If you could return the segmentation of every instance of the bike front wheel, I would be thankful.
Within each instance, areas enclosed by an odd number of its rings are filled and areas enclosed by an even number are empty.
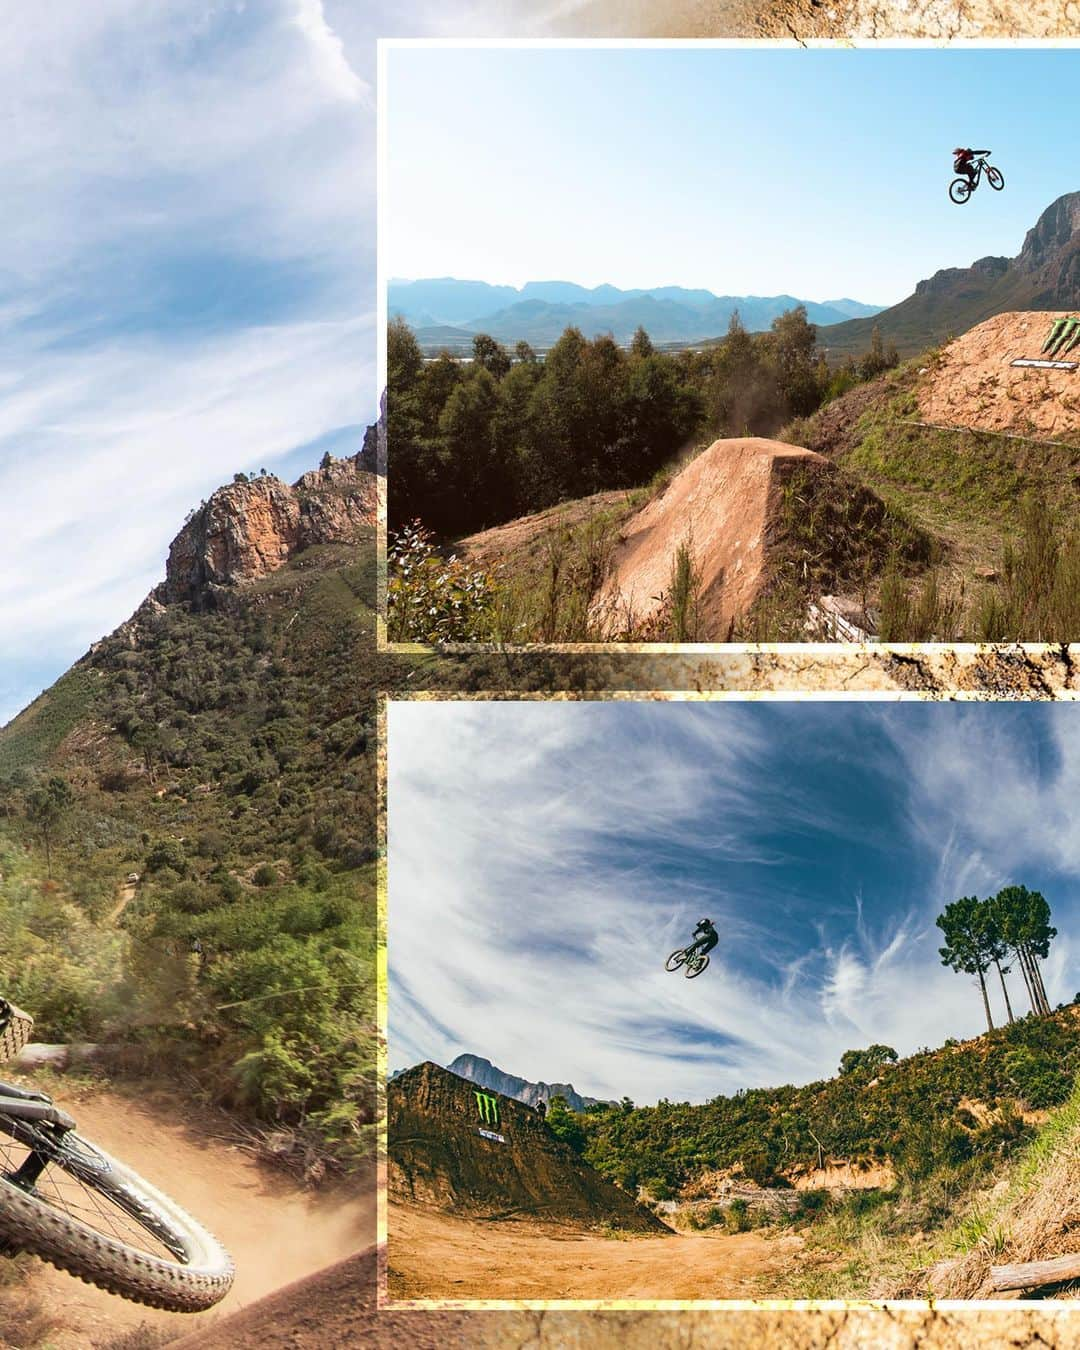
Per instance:
[[[228,1293],[234,1278],[233,1262],[218,1240],[161,1191],[88,1140],[72,1132],[56,1134],[0,1113],[0,1244],[32,1254],[88,1282],[134,1301],[173,1311],[200,1312],[216,1304]]]
[[[687,954],[685,950],[681,949],[672,953],[667,959],[665,963],[665,969],[670,972],[678,969],[687,960]]]
[[[973,190],[972,184],[966,178],[957,178],[952,181],[949,188],[949,195],[952,201],[957,204],[962,204],[968,201]]]
[[[987,180],[992,188],[999,191],[1003,189],[1004,185],[1004,177],[1001,171],[994,167],[987,167]]]

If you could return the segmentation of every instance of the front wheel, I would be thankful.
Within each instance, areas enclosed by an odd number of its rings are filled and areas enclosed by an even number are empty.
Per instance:
[[[232,1260],[218,1241],[170,1198],[89,1141],[72,1132],[60,1134],[0,1114],[0,1244],[31,1253],[84,1280],[126,1298],[163,1309],[196,1313],[217,1304],[228,1292],[235,1276]]]
[[[700,953],[696,953],[694,957],[687,963],[687,967],[685,973],[686,978],[690,979],[695,977],[701,973],[707,968],[710,959],[708,954]]]
[[[949,188],[949,195],[952,201],[957,204],[963,204],[968,200],[973,190],[972,184],[965,178],[957,178],[952,181]]]
[[[988,166],[986,171],[989,184],[994,189],[999,191],[1003,189],[1004,185],[1004,177],[1000,170],[994,167]]]
[[[672,953],[667,959],[665,963],[665,969],[670,972],[678,969],[687,960],[687,954],[685,950],[680,949]]]

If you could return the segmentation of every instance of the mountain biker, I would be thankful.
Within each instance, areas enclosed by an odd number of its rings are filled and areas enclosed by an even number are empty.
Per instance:
[[[957,148],[953,150],[954,160],[954,173],[965,175],[973,188],[975,183],[975,171],[973,167],[973,161],[977,155],[984,152],[974,150],[970,148]]]
[[[719,935],[711,920],[707,918],[702,918],[693,932],[695,940],[686,950],[688,955],[695,951],[700,951],[702,955],[708,954],[719,942]]]

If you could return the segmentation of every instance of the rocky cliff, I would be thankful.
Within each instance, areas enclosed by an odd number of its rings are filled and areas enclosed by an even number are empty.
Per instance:
[[[449,1071],[477,1084],[534,1107],[541,1103],[549,1103],[553,1097],[562,1096],[571,1110],[582,1111],[601,1100],[579,1095],[571,1084],[534,1082],[506,1073],[495,1066],[488,1059],[470,1054],[461,1054],[448,1067]]]
[[[151,596],[159,604],[190,603],[198,607],[212,607],[226,590],[246,584],[278,569],[295,555],[312,545],[350,541],[361,527],[375,524],[377,505],[377,475],[373,470],[378,444],[365,437],[365,448],[356,456],[343,459],[327,458],[322,466],[301,476],[291,487],[272,475],[238,479],[217,491],[192,514],[171,545],[166,566],[166,579]]]

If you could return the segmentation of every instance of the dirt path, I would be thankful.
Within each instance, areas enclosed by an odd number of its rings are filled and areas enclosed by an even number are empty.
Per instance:
[[[128,905],[134,898],[136,891],[136,884],[125,881],[118,889],[117,901],[109,915],[109,922],[116,925]]]
[[[470,1299],[710,1300],[761,1297],[760,1277],[792,1268],[803,1242],[794,1233],[769,1239],[758,1233],[610,1237],[537,1223],[476,1221],[393,1204],[389,1211],[388,1288],[391,1300]]]
[[[105,1090],[65,1101],[83,1133],[167,1191],[222,1239],[237,1264],[235,1287],[218,1308],[197,1316],[161,1312],[119,1298],[37,1262],[30,1287],[64,1328],[49,1339],[50,1350],[83,1350],[90,1345],[107,1345],[110,1340],[142,1325],[180,1335],[204,1328],[287,1284],[343,1259],[370,1243],[374,1228],[374,1195],[311,1195],[288,1179],[270,1173],[239,1148],[210,1140],[206,1129],[174,1119],[174,1104],[161,1095],[139,1102]],[[62,1091],[56,1098],[65,1105]]]

